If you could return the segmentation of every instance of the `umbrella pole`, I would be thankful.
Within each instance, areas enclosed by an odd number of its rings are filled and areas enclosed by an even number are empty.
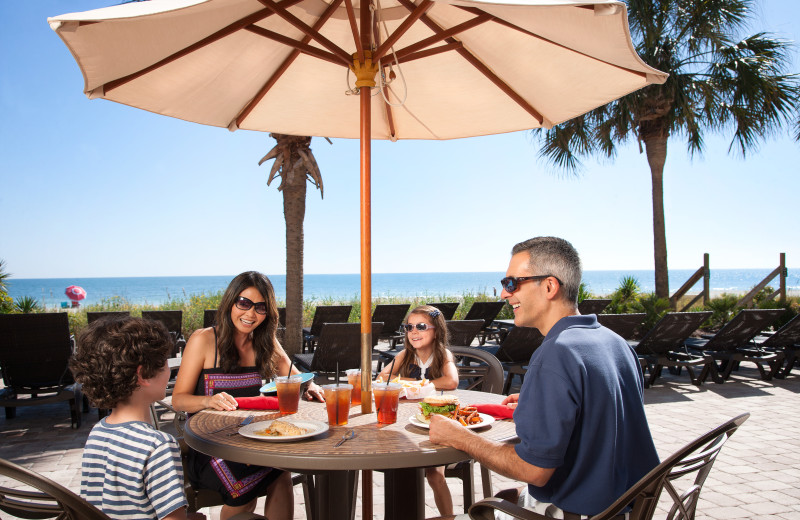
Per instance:
[[[372,413],[371,377],[372,367],[371,277],[371,116],[371,96],[370,88],[361,87],[360,92],[360,173],[361,271],[361,363],[362,392],[361,401],[362,413]]]

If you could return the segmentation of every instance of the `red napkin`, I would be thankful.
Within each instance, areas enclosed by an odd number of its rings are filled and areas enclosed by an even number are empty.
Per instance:
[[[509,419],[513,417],[514,409],[508,408],[507,406],[499,404],[479,404],[477,405],[472,405],[477,409],[479,413],[483,413],[492,416],[496,419]]]
[[[267,410],[278,410],[278,397],[262,396],[257,397],[247,397],[235,398],[240,409]]]

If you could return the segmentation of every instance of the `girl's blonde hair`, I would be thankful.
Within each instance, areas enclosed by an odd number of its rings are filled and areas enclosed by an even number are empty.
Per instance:
[[[407,318],[405,323],[407,323],[409,317],[415,314],[428,316],[434,327],[434,336],[433,361],[425,376],[430,379],[434,379],[442,376],[443,367],[447,360],[447,354],[449,343],[448,332],[446,322],[443,315],[439,309],[429,305],[422,305],[412,310]],[[408,334],[405,330],[404,345],[404,350],[405,354],[397,373],[402,377],[410,377],[411,366],[414,362],[416,358],[416,352],[408,338]]]

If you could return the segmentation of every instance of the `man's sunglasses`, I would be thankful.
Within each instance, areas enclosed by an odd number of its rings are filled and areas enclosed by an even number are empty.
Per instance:
[[[267,309],[266,302],[261,302],[255,303],[249,299],[245,297],[239,296],[234,305],[240,310],[247,311],[254,307],[255,313],[262,315],[267,315]]]
[[[503,289],[510,293],[516,292],[519,288],[520,283],[526,281],[543,280],[550,277],[554,278],[559,284],[563,286],[562,281],[553,275],[536,275],[538,276],[516,277],[504,277],[500,282]]]
[[[401,325],[401,328],[410,333],[415,328],[420,331],[425,331],[429,329],[434,329],[435,327],[426,323],[420,323],[414,324],[405,324]]]

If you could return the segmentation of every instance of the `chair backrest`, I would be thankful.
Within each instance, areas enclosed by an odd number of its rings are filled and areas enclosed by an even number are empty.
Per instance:
[[[591,517],[591,520],[607,520],[613,518],[630,504],[632,508],[628,520],[650,520],[657,509],[660,496],[665,488],[673,501],[672,510],[677,515],[667,517],[685,520],[693,520],[702,487],[722,447],[730,436],[746,421],[750,414],[744,413],[726,422],[692,441],[665,460],[641,479],[602,513]],[[695,475],[694,481],[683,494],[676,490],[673,482],[688,475]]]
[[[88,325],[99,319],[110,317],[125,317],[130,316],[130,311],[98,311],[96,312],[87,312],[87,319]]]
[[[182,310],[167,310],[165,311],[142,311],[142,318],[158,321],[164,324],[171,333],[176,333],[180,337],[182,330]]]
[[[284,327],[286,326],[286,308],[284,307],[278,307],[279,321],[279,326]]]
[[[56,518],[67,520],[111,520],[108,516],[76,494],[63,486],[49,479],[6,460],[0,458],[0,475],[11,479],[27,487],[32,487],[38,491],[33,491],[0,487],[0,510],[16,517],[33,519],[44,518]]]
[[[285,332],[285,327],[279,326],[276,330],[276,338],[278,342],[282,345],[284,344]]]
[[[630,314],[598,314],[597,319],[600,324],[608,328],[626,340],[633,339],[639,334],[641,326],[646,318],[646,313],[632,313]]]
[[[583,315],[592,314],[597,314],[601,313],[603,309],[611,303],[611,299],[584,299],[578,306],[579,313]]]
[[[488,352],[475,348],[454,346],[448,349],[454,354],[460,382],[459,387],[468,390],[474,390],[498,394],[502,392],[504,380],[504,372],[501,364],[495,356]]]
[[[459,302],[441,302],[437,303],[427,303],[426,305],[432,306],[440,310],[444,316],[445,320],[452,320],[459,305]]]
[[[410,307],[410,304],[377,304],[374,310],[371,318],[373,322],[383,322],[384,324],[380,335],[390,336],[397,333]]]
[[[491,325],[506,303],[505,299],[500,301],[478,301],[473,303],[464,319],[465,320],[481,319],[484,320],[484,324],[481,330],[482,330]]]
[[[727,323],[704,345],[703,349],[718,351],[728,351],[743,347],[760,332],[766,328],[784,313],[786,309],[743,309]]]
[[[670,351],[681,347],[683,343],[705,321],[712,315],[711,310],[701,312],[679,312],[669,313],[662,317],[656,325],[644,335],[636,347],[637,354],[650,354],[654,355],[665,354]]]
[[[447,325],[449,340],[449,344],[457,346],[470,346],[472,342],[481,330],[484,324],[482,319],[476,320],[456,320],[446,321]]]
[[[800,314],[798,314],[761,344],[762,346],[771,347],[784,347],[797,344],[800,345]]]
[[[535,327],[522,327],[516,326],[511,328],[503,340],[496,354],[497,359],[502,362],[511,363],[527,363],[535,350],[540,346],[544,337]]]
[[[216,319],[217,309],[205,309],[203,313],[203,328],[207,328],[216,325]]]
[[[30,393],[30,389],[60,388],[73,382],[72,373],[67,369],[72,350],[67,313],[38,313],[34,314],[0,314],[0,360],[5,386],[13,389],[18,393]]]
[[[342,305],[340,306],[316,306],[314,317],[310,329],[310,334],[314,336],[319,336],[324,323],[347,323],[352,309],[352,305]]]
[[[311,363],[311,371],[321,373],[330,373],[335,372],[338,363],[339,370],[343,374],[345,369],[360,368],[361,356],[361,349],[360,345],[361,337],[361,323],[325,323],[319,336],[317,346],[314,351]],[[377,344],[377,338],[384,324],[380,322],[372,322],[373,344]]]

